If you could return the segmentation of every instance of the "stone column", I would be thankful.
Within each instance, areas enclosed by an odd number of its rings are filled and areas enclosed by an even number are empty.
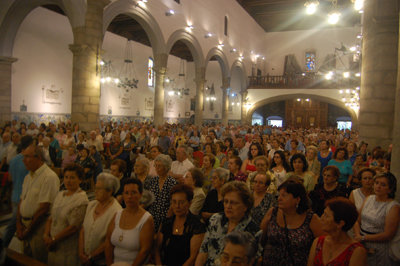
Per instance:
[[[154,125],[157,126],[163,125],[164,121],[164,98],[165,94],[164,87],[165,74],[167,69],[167,64],[168,54],[159,54],[155,56],[154,73],[155,71],[155,87],[154,110]]]
[[[230,83],[230,78],[228,77],[224,77],[223,80],[221,90],[222,88],[222,124],[225,126],[229,125],[228,124],[228,111],[229,105],[228,94],[228,90]]]
[[[203,122],[203,118],[202,113],[203,115],[204,95],[204,88],[206,80],[205,79],[205,68],[203,67],[197,67],[196,70],[195,82],[196,84],[196,95],[195,116],[195,125],[197,126],[201,126]]]
[[[0,123],[11,120],[11,87],[12,67],[12,63],[18,60],[16,58],[0,56]]]
[[[360,98],[360,107],[359,124],[360,138],[369,143],[370,148],[380,145],[386,149],[392,141],[394,108],[394,104],[396,87],[398,55],[398,31],[399,23],[398,21],[397,0],[366,0],[364,6],[363,49],[361,89]]]
[[[395,95],[395,106],[394,110],[393,131],[393,139],[392,143],[393,145],[391,157],[391,172],[396,176],[397,180],[397,187],[396,200],[400,202],[400,194],[399,190],[400,178],[400,166],[399,162],[400,156],[400,69],[397,67],[397,85]],[[400,48],[399,46],[398,55],[398,66],[400,66]],[[400,43],[400,36],[397,35],[399,43]]]
[[[107,0],[87,0],[87,9],[85,21],[85,26],[79,27],[73,29],[74,35],[74,44],[70,45],[70,49],[73,54],[72,100],[71,119],[73,123],[77,122],[83,130],[88,131],[96,128],[99,124],[100,83],[100,70],[101,50],[103,38],[103,8],[111,1]]]
[[[243,91],[239,94],[241,94],[241,119],[242,123],[247,124],[247,125],[251,124],[251,121],[248,121],[249,119],[251,120],[251,118],[248,118],[247,115],[247,111],[246,102],[247,94],[248,94],[247,90],[245,91]]]

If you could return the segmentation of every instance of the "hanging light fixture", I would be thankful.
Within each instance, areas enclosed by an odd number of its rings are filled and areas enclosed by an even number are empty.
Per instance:
[[[337,0],[332,0],[332,10],[328,15],[328,23],[334,25],[338,23],[340,19],[341,14],[338,10],[337,4]]]
[[[318,7],[319,3],[319,1],[317,0],[308,0],[304,5],[306,8],[306,13],[309,15],[311,15],[315,13]]]
[[[181,58],[178,76],[177,80],[168,78],[165,81],[166,83],[171,84],[171,90],[167,92],[169,96],[178,96],[182,99],[184,95],[185,96],[189,95],[190,91],[190,89],[189,88],[185,88],[186,86],[185,64],[185,61],[182,59]]]
[[[115,73],[114,69],[113,68],[111,60],[105,61],[101,60],[103,61],[100,61],[100,81],[102,84],[114,82],[116,84],[120,83],[119,82],[119,79],[115,77],[114,73]]]
[[[135,69],[133,64],[132,41],[127,40],[127,44],[125,50],[125,57],[123,65],[120,72],[119,77],[118,87],[125,88],[125,89],[130,88],[128,89],[139,88],[137,87],[139,80],[136,79],[136,74]]]

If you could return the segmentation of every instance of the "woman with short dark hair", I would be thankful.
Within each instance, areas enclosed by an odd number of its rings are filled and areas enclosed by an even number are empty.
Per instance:
[[[308,254],[313,241],[316,236],[322,235],[320,219],[309,210],[307,193],[301,181],[296,178],[288,178],[278,189],[279,194],[278,201],[278,207],[271,208],[265,216],[261,224],[263,232],[264,246],[263,265],[269,265],[273,266],[278,265],[306,265]]]
[[[192,188],[194,193],[193,200],[191,200],[190,211],[191,213],[195,215],[199,215],[204,203],[206,196],[202,188],[204,180],[204,176],[202,172],[199,168],[191,168],[186,174],[185,176],[184,183]]]
[[[193,215],[189,210],[193,196],[193,191],[191,187],[185,184],[177,184],[171,190],[171,208],[173,216],[166,219],[163,223],[160,230],[157,235],[156,264],[159,265],[193,265],[195,261],[206,230],[204,225],[197,216]]]
[[[359,242],[354,240],[348,235],[347,231],[352,228],[358,217],[358,213],[354,204],[347,199],[342,197],[339,197],[328,200],[326,203],[326,207],[321,218],[322,228],[328,235],[321,236],[315,239],[311,248],[308,260],[308,266],[313,266],[326,265],[323,261],[328,261],[330,265],[366,265],[366,260],[367,254],[365,249]]]
[[[294,176],[299,178],[303,180],[303,184],[306,189],[307,193],[313,190],[315,186],[315,182],[314,178],[313,173],[308,171],[308,164],[306,159],[304,155],[300,153],[296,153],[291,157],[290,161],[290,165],[293,170],[293,171],[288,173],[286,176],[287,178],[294,177]]]
[[[338,180],[339,183],[342,183],[348,186],[350,185],[352,178],[353,172],[351,163],[348,159],[348,153],[346,149],[341,147],[341,148],[336,149],[336,150],[333,157],[328,163],[328,165],[332,165],[337,166],[340,172],[340,176]]]

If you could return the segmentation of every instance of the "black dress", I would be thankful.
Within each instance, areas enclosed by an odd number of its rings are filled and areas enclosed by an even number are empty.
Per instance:
[[[325,207],[325,202],[330,199],[336,197],[348,197],[348,190],[344,184],[342,184],[338,183],[337,187],[334,190],[330,191],[326,191],[324,188],[323,184],[319,184],[315,186],[314,190],[310,192],[309,196],[312,202],[312,208],[313,212],[320,216],[323,214]]]
[[[164,223],[162,224],[160,232],[163,234],[163,239],[161,249],[161,259],[163,265],[173,266],[178,265],[183,265],[186,260],[190,257],[190,242],[193,235],[205,233],[206,229],[204,224],[201,222],[199,217],[194,215],[189,212],[186,219],[184,226],[184,230],[182,235],[177,235],[173,234],[173,225],[175,218],[175,216],[166,219]]]
[[[213,189],[209,191],[205,199],[203,207],[201,211],[201,212],[218,213],[223,212],[224,210],[223,201],[218,201],[218,193],[216,189]]]

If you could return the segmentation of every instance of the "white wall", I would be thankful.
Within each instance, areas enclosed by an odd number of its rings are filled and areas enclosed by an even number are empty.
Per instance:
[[[67,46],[73,43],[73,37],[70,25],[66,17],[47,10],[43,8],[37,8],[28,15],[21,25],[16,37],[13,56],[19,60],[13,64],[12,71],[12,112],[19,112],[23,101],[27,107],[27,111],[34,113],[71,113],[72,71],[72,53]],[[42,97],[42,87],[48,88],[52,87],[57,90],[61,89],[60,100],[59,104],[44,103]]]
[[[317,69],[321,66],[326,56],[326,55],[335,53],[335,48],[340,48],[342,43],[349,48],[350,47],[355,45],[357,41],[357,34],[360,33],[360,27],[353,27],[349,28],[340,28],[317,30],[289,31],[283,32],[275,32],[265,33],[264,40],[264,47],[263,52],[265,55],[265,62],[261,61],[258,67],[266,74],[275,75],[283,75],[284,61],[286,55],[291,54],[295,55],[299,64],[304,71],[305,69],[305,52],[311,50],[316,50]],[[343,69],[348,66],[351,55],[346,55],[341,58],[343,61],[344,65],[341,64],[340,60],[337,60],[337,69]]]

